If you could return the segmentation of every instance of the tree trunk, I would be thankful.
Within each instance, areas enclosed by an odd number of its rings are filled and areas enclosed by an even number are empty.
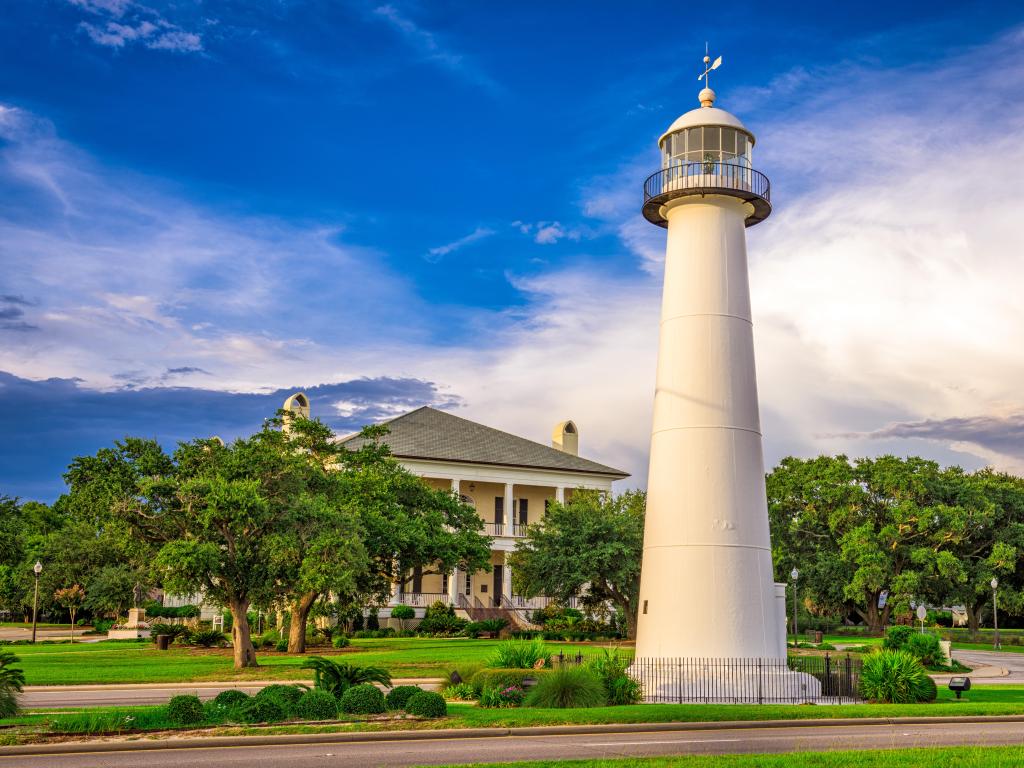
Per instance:
[[[232,640],[234,656],[234,668],[239,669],[258,666],[254,647],[251,640],[251,634],[247,616],[249,604],[248,600],[232,600],[228,606],[232,615]]]
[[[879,597],[878,593],[866,593],[867,603],[865,610],[858,608],[857,611],[868,625],[870,634],[882,634],[884,630],[884,624],[885,618],[878,608],[878,601]]]
[[[635,609],[632,603],[625,601],[622,606],[624,616],[626,624],[627,639],[636,641],[637,632],[637,618]]]
[[[298,600],[293,600],[290,604],[290,611],[291,617],[289,630],[288,647],[288,653],[305,653],[306,625],[309,613],[319,594],[318,592],[308,592],[301,595]]]
[[[980,612],[974,605],[966,604],[965,609],[967,614],[969,633],[972,642],[977,642],[979,634],[980,624]]]

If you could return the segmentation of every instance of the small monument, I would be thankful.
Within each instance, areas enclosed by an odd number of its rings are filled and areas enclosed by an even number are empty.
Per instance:
[[[149,624],[145,621],[146,613],[144,608],[139,607],[142,597],[142,586],[136,583],[133,593],[133,607],[129,609],[126,622],[114,624],[108,632],[108,639],[142,639],[149,638],[151,634]]]

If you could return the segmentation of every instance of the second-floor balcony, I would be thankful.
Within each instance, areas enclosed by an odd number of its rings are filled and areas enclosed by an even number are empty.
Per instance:
[[[503,523],[485,523],[484,530],[485,535],[492,537],[510,537],[521,538],[526,536],[527,532],[527,525],[519,524],[508,525]]]
[[[747,217],[745,222],[748,227],[765,220],[771,212],[770,193],[770,182],[764,174],[745,165],[712,160],[701,162],[687,162],[671,165],[651,175],[645,180],[643,214],[648,221],[663,227],[668,227],[664,206],[673,200],[688,196],[723,195],[739,198],[753,205],[753,211]]]

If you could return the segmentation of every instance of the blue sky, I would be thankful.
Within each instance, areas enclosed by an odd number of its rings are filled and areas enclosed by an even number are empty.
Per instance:
[[[227,437],[253,430],[294,387],[311,391],[315,413],[341,430],[430,403],[543,442],[555,422],[574,417],[581,425],[584,453],[633,472],[632,485],[644,485],[663,233],[639,217],[640,183],[658,164],[654,140],[677,115],[693,107],[705,40],[726,60],[713,81],[721,106],[737,113],[759,138],[754,163],[772,178],[776,214],[749,235],[767,459],[825,451],[922,453],[944,461],[1019,469],[1024,461],[1024,355],[1017,349],[1024,316],[1006,287],[1024,276],[1013,215],[1023,201],[1006,170],[1022,159],[1024,10],[1016,3],[907,3],[808,11],[808,4],[729,3],[693,19],[694,8],[661,3],[139,2],[132,0],[8,0],[0,20],[0,392],[5,440],[0,448],[0,492],[52,500],[68,460],[131,433],[172,441],[211,432]]]

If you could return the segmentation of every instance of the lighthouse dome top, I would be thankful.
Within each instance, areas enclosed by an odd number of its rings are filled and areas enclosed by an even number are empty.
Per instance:
[[[702,105],[687,112],[677,118],[659,139],[659,145],[669,135],[685,129],[703,126],[716,126],[732,128],[742,131],[749,136],[751,145],[755,144],[755,137],[736,116],[725,110],[713,106],[716,96],[715,92],[709,88],[705,88],[697,95]]]

